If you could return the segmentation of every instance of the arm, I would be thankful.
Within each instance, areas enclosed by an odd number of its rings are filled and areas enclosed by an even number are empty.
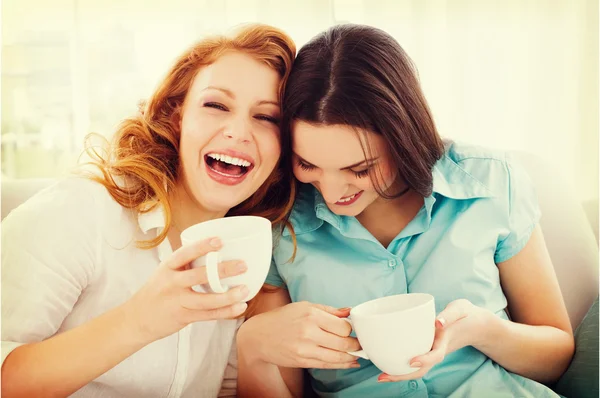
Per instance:
[[[517,255],[502,263],[498,264],[502,286],[508,301],[508,306],[513,322],[494,317],[488,317],[489,322],[485,322],[486,332],[481,334],[486,338],[475,344],[476,348],[510,371],[544,383],[556,381],[568,367],[574,351],[574,341],[572,329],[553,267],[540,229],[537,225],[527,244]]]
[[[359,366],[355,357],[346,352],[360,349],[357,339],[349,337],[351,329],[348,323],[339,318],[349,316],[349,309],[337,309],[322,305],[305,302],[289,303],[290,299],[286,290],[278,289],[276,293],[265,294],[264,301],[261,305],[264,312],[250,319],[242,325],[238,334],[238,351],[239,367],[238,382],[239,388],[238,393],[240,397],[302,397],[303,381],[302,368],[317,368],[340,369],[355,368]]]
[[[135,333],[135,328],[129,323],[130,318],[124,308],[118,307],[83,325],[38,343],[21,345],[9,353],[2,366],[2,397],[57,397],[68,396],[122,361],[150,342]]]
[[[528,242],[520,252],[511,258],[499,264],[501,283],[508,300],[512,321],[500,318],[490,311],[473,305],[470,301],[463,299],[452,301],[438,316],[436,322],[436,334],[432,349],[429,353],[411,359],[411,366],[419,369],[414,372],[400,377],[383,374],[379,377],[379,381],[397,381],[421,378],[436,364],[442,361],[447,354],[467,346],[472,346],[480,351],[509,371],[543,383],[550,383],[558,379],[568,366],[574,351],[574,342],[570,323],[552,265],[540,229],[536,227]]]
[[[234,317],[242,313],[246,307],[245,303],[236,303],[244,297],[240,289],[233,289],[222,295],[200,294],[194,292],[190,286],[207,282],[205,268],[184,270],[186,264],[216,248],[205,241],[179,249],[172,256],[159,266],[153,277],[126,303],[76,328],[57,334],[58,329],[77,301],[83,288],[88,285],[87,261],[93,261],[92,257],[78,251],[87,249],[86,240],[80,241],[44,230],[45,223],[24,223],[36,228],[20,228],[24,224],[10,221],[3,225],[2,280],[2,345],[1,394],[6,397],[54,397],[70,395],[149,343],[173,333],[191,322]],[[239,274],[235,269],[237,262],[221,263],[220,273],[221,277]],[[54,236],[58,238],[48,246],[35,246],[44,239],[52,240]],[[33,236],[32,229],[43,232],[36,238],[28,241],[22,237]],[[76,230],[78,236],[85,236],[84,232]]]
[[[286,368],[262,361],[257,356],[251,349],[253,343],[252,334],[244,332],[252,326],[252,318],[243,325],[238,334],[238,397],[252,397],[256,396],[269,397],[301,397],[303,393],[303,370],[299,368]],[[287,305],[291,302],[287,289],[266,285],[261,294],[256,310],[256,315]]]

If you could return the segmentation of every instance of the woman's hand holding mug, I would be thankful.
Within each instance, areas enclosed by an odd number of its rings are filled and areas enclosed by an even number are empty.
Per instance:
[[[202,321],[233,318],[242,314],[247,308],[245,300],[250,290],[244,285],[239,285],[223,293],[199,293],[193,290],[191,286],[207,284],[208,280],[206,267],[188,268],[188,264],[195,260],[221,248],[221,240],[217,238],[210,238],[184,246],[173,252],[171,256],[160,264],[158,268],[142,288],[133,295],[123,306],[127,313],[137,337],[149,343],[175,333],[190,323]],[[244,262],[233,260],[219,263],[218,272],[220,278],[231,277],[245,273],[247,268]]]
[[[350,337],[351,327],[343,318],[348,316],[350,309],[336,309],[332,307],[304,302],[296,302],[251,318],[242,325],[238,333],[238,349],[244,351],[244,356],[252,361],[258,360],[284,367],[305,368],[340,369],[359,367],[355,357],[347,352],[361,349],[356,338]]]
[[[443,361],[446,355],[459,349],[475,343],[474,337],[482,334],[481,330],[485,325],[487,317],[493,314],[489,311],[474,305],[469,301],[465,299],[458,299],[448,304],[444,310],[435,318],[435,336],[431,350],[423,355],[416,356],[410,360],[410,366],[414,368],[414,372],[402,375],[394,376],[384,373],[381,374],[378,379],[381,382],[391,382],[408,380],[421,378],[429,372],[433,366]]]

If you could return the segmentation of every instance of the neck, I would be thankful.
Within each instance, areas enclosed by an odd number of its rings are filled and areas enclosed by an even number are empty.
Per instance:
[[[421,208],[424,202],[423,197],[419,194],[411,189],[406,190],[406,185],[399,187],[394,187],[394,192],[406,192],[399,197],[392,199],[379,198],[375,201],[356,217],[359,222],[385,247],[401,232],[416,215]]]
[[[224,217],[227,212],[222,210],[218,211],[213,211],[206,209],[198,203],[183,185],[180,185],[169,194],[169,202],[171,206],[171,225],[173,230],[179,234],[188,227],[206,221]]]

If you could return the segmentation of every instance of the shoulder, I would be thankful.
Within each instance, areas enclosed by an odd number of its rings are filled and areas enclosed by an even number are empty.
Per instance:
[[[511,186],[511,179],[514,178],[513,173],[518,172],[517,174],[525,173],[522,167],[510,152],[501,150],[497,150],[473,145],[468,145],[456,143],[451,143],[447,148],[445,156],[453,162],[468,175],[472,177],[479,182],[496,197],[505,197],[509,191]]]
[[[13,210],[2,222],[3,230],[13,233],[29,233],[33,237],[44,234],[38,238],[48,239],[48,231],[63,231],[70,235],[80,233],[84,230],[98,229],[103,224],[109,220],[122,217],[124,209],[110,195],[104,186],[94,181],[81,177],[72,177],[59,180],[51,185],[39,191]]]
[[[316,206],[316,198],[318,194],[313,186],[308,184],[300,184],[289,220],[290,223],[294,229],[294,233],[298,235],[299,234],[307,233],[315,230],[322,225],[323,221],[317,217],[315,208]],[[289,236],[291,232],[286,227],[282,235]]]

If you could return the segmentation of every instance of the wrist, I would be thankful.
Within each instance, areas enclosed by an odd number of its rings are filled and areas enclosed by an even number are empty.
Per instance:
[[[256,335],[254,325],[256,321],[254,320],[261,315],[257,315],[246,321],[239,327],[237,334],[236,341],[238,356],[238,360],[243,361],[247,364],[257,364],[264,361],[261,355],[260,346],[260,342]]]
[[[472,334],[470,344],[468,344],[481,351],[486,351],[486,347],[497,344],[499,337],[500,339],[499,332],[502,327],[502,319],[490,311],[485,309],[480,309],[480,314],[478,314],[477,326],[475,329],[475,333]]]
[[[137,318],[138,310],[137,312],[129,300],[123,304],[113,309],[112,312],[115,319],[116,327],[120,329],[118,333],[122,340],[128,342],[128,344],[135,346],[143,347],[158,339],[153,337],[150,331],[143,327],[142,323]]]

